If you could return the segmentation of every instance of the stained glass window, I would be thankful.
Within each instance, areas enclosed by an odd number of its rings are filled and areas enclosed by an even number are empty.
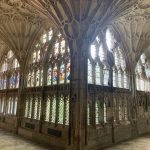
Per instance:
[[[45,107],[42,111],[43,113],[45,123],[46,122],[48,122],[50,126],[53,125],[49,123],[64,125],[68,125],[69,123],[69,106],[70,100],[69,102],[70,97],[65,95],[65,96],[60,92],[61,93],[56,95],[49,89],[53,88],[57,88],[60,83],[63,88],[64,84],[70,83],[70,51],[66,42],[62,34],[55,35],[55,39],[53,36],[53,32],[52,30],[48,32],[44,32],[44,34],[39,42],[40,43],[35,44],[35,46],[33,50],[33,52],[30,57],[29,55],[30,60],[27,66],[28,71],[26,75],[27,83],[26,82],[27,87],[25,96],[26,102],[25,100],[24,116],[25,118],[32,119],[40,120],[41,115],[40,114],[41,110],[41,106]],[[42,94],[45,96],[43,96],[39,95],[39,91],[43,88],[45,89]],[[52,38],[54,42],[49,42]],[[30,91],[30,94],[27,92]],[[42,104],[44,102],[43,106]],[[44,87],[39,87],[42,86]]]
[[[60,67],[59,79],[59,83],[62,84],[64,84],[65,80],[65,65],[62,63]]]
[[[70,52],[66,42],[63,37],[62,34],[59,33],[56,38],[56,40],[52,46],[52,49],[49,49],[50,52],[49,57],[48,65],[49,67],[47,69],[47,85],[65,84],[70,82]]]
[[[19,63],[12,51],[11,50],[4,56],[4,60],[3,58],[2,62],[0,75],[0,79],[1,89],[5,89],[10,88],[10,89],[14,88],[18,88],[18,86],[16,86],[16,77],[18,73],[19,75]],[[18,84],[19,86],[19,83]]]
[[[53,84],[57,84],[58,76],[58,72],[56,64],[55,65],[53,69]]]
[[[71,62],[67,63],[66,68],[66,82],[69,83],[70,81],[70,63]]]

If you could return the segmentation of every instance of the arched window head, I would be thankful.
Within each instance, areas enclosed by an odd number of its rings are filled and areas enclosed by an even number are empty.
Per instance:
[[[105,61],[106,57],[106,51],[105,53],[102,43],[99,48],[99,57],[101,62],[103,63]]]
[[[38,44],[36,44],[34,48],[34,50],[31,55],[31,64],[33,64],[41,61],[42,57],[41,46]]]
[[[144,54],[142,54],[140,58],[142,64],[145,64],[146,62],[146,55]]]
[[[15,58],[13,61],[13,68],[16,69],[20,67],[18,60]]]
[[[96,46],[95,45],[91,45],[90,52],[90,56],[91,54],[92,59],[95,59],[97,54],[96,51]]]
[[[7,55],[8,60],[9,59],[13,57],[13,52],[10,50]]]
[[[44,45],[47,41],[48,42],[52,39],[53,33],[53,29],[51,27],[48,31],[44,31],[46,32],[42,35],[41,40],[41,41]]]
[[[108,28],[106,31],[106,43],[109,51],[112,51],[114,47],[115,43],[115,39],[111,30],[111,29]]]
[[[146,66],[145,71],[147,78],[150,78],[150,66],[148,67],[147,68]]]

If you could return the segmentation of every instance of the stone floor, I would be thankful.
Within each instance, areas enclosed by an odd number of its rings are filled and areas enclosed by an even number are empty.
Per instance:
[[[129,141],[123,142],[117,145],[112,146],[109,148],[103,149],[106,150],[150,150],[150,135],[145,135],[143,136]]]
[[[32,142],[23,138],[8,132],[4,131],[0,129],[0,150],[48,150],[48,148],[42,146],[37,144],[37,143]]]
[[[0,150],[48,150],[49,148],[44,147],[33,142],[25,139],[16,135],[13,134],[5,131],[1,129],[0,130]],[[150,135],[146,135],[129,141],[123,142],[117,145],[112,146],[103,150],[150,150]]]

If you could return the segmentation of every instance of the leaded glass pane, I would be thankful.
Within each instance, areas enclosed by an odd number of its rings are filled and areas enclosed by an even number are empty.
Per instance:
[[[45,33],[42,38],[42,43],[46,43],[47,37],[47,35]]]
[[[104,85],[108,86],[106,85],[108,85],[109,75],[109,70],[105,67],[103,71],[104,75]]]
[[[91,45],[90,49],[90,53],[93,60],[94,59],[96,58],[96,49],[95,45]]]
[[[33,118],[36,119],[37,119],[38,111],[38,97],[36,95],[34,105],[34,114]]]
[[[95,76],[96,80],[96,85],[101,85],[101,84],[100,80],[101,82],[100,76],[100,72],[101,70],[99,65],[97,63],[95,70],[96,74],[96,78]]]
[[[47,98],[46,104],[46,108],[45,121],[49,122],[50,118],[50,111],[51,107],[50,109],[51,105],[51,101],[49,96],[45,97]]]
[[[28,117],[28,113],[29,103],[29,99],[26,98],[25,106],[25,110],[24,117],[28,118],[26,117]]]
[[[117,78],[116,70],[114,68],[113,73],[113,87],[117,87],[117,82],[116,78]]]
[[[107,121],[107,110],[106,103],[104,103],[104,108],[103,106],[104,114],[104,123],[108,122]]]
[[[40,70],[37,70],[36,75],[36,86],[39,86],[40,84]]]
[[[70,81],[70,63],[71,62],[67,63],[66,70],[66,82],[69,83]]]
[[[52,111],[51,122],[55,123],[56,115],[56,96],[54,96],[52,102]]]
[[[66,112],[65,121],[65,125],[69,125],[69,95],[66,100]]]
[[[38,118],[36,119],[40,120],[41,114],[41,96],[38,101],[38,116],[37,114]]]
[[[61,96],[59,102],[59,118],[58,122],[59,124],[63,124],[64,118],[64,98],[65,97]]]
[[[27,77],[27,87],[30,87],[31,85],[31,73],[29,73]]]
[[[56,72],[58,72],[56,64],[53,69],[53,84],[57,84],[58,73]]]
[[[34,71],[32,71],[31,75],[31,79],[30,86],[33,87],[34,87],[35,78],[34,73]]]
[[[58,40],[55,44],[54,49],[55,47],[54,51],[54,54],[55,56],[59,54],[59,43]]]
[[[18,100],[16,96],[14,104],[14,115],[16,115],[17,109],[17,104]]]
[[[59,83],[62,84],[64,84],[65,80],[65,65],[62,63],[60,67],[59,79]]]
[[[49,66],[47,74],[47,85],[51,85],[52,75],[52,71],[51,66]]]
[[[29,104],[28,117],[29,118],[31,118],[32,114],[32,109],[33,99],[34,98],[30,97]]]
[[[121,71],[118,71],[118,87],[122,88],[122,76]]]
[[[60,48],[61,54],[64,54],[65,52],[65,40],[62,40],[61,43],[61,47]]]
[[[90,60],[88,60],[88,82],[89,84],[93,84],[93,77],[92,64],[91,65]]]
[[[95,103],[95,123],[98,124],[99,124],[99,118],[100,120],[99,115],[99,106],[97,105],[99,105],[97,101]]]

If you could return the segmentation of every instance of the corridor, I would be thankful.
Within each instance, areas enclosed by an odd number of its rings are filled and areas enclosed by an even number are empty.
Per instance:
[[[104,149],[105,150],[150,150],[150,133],[149,135],[145,135],[141,137],[135,139],[120,143],[120,144],[114,146]]]

